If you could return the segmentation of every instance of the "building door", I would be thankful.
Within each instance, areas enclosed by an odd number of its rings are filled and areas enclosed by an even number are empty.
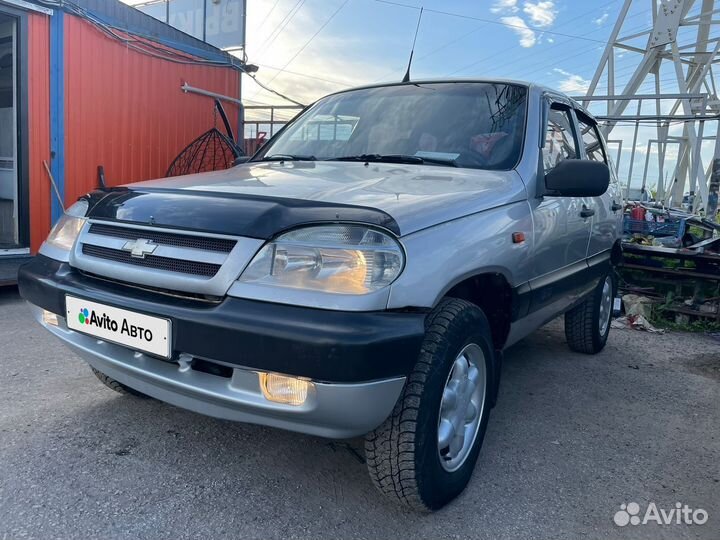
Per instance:
[[[17,123],[18,119],[18,26],[16,18],[0,13],[0,255],[20,247],[20,203],[18,135]]]

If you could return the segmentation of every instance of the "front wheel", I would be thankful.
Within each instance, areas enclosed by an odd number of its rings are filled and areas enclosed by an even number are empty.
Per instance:
[[[392,414],[382,425],[366,436],[365,448],[369,472],[374,483],[381,492],[415,510],[428,511],[440,508],[462,492],[471,477],[484,437],[490,411],[493,374],[493,349],[487,318],[477,306],[460,299],[445,299],[428,317],[425,336],[419,357]]]
[[[594,292],[582,303],[565,314],[565,332],[568,345],[573,351],[589,354],[596,354],[603,349],[608,339],[613,308],[613,301],[616,290],[616,283],[614,274],[611,270],[600,282]]]

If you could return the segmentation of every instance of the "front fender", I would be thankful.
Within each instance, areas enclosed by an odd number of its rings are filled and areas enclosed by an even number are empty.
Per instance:
[[[499,207],[438,225],[401,238],[407,254],[406,265],[402,275],[392,284],[388,304],[388,309],[398,309],[406,307],[432,308],[455,285],[471,276],[483,273],[498,273],[503,275],[512,287],[529,281],[531,268],[530,254],[533,248],[532,217],[527,200]],[[524,232],[525,242],[513,243],[513,232]]]

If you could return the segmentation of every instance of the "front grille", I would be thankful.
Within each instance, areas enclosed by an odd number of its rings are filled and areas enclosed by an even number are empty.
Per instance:
[[[105,236],[132,240],[136,240],[140,238],[150,240],[159,245],[198,249],[198,250],[230,253],[236,244],[236,240],[228,239],[196,236],[178,233],[173,233],[143,229],[139,229],[94,223],[90,225],[89,233]]]
[[[213,295],[179,291],[158,287],[141,285],[123,280],[110,278],[89,272],[80,270],[81,274],[91,279],[113,284],[120,285],[141,291],[159,294],[162,295],[210,304],[217,304],[222,301],[222,297]]]
[[[202,262],[183,260],[151,255],[148,255],[143,258],[132,257],[128,252],[110,248],[87,244],[83,244],[82,249],[82,253],[86,255],[112,261],[144,267],[207,277],[211,277],[215,276],[221,267],[220,265]]]

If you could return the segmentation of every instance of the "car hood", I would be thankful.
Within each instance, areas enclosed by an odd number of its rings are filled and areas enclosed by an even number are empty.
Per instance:
[[[128,190],[139,192],[171,192],[176,196],[202,195],[240,199],[246,196],[260,204],[271,200],[301,201],[327,208],[338,205],[343,208],[359,207],[378,210],[389,216],[396,222],[400,234],[405,235],[431,226],[526,198],[525,186],[516,171],[491,171],[423,165],[403,165],[375,163],[290,161],[246,163],[227,170],[143,182],[127,185]]]

